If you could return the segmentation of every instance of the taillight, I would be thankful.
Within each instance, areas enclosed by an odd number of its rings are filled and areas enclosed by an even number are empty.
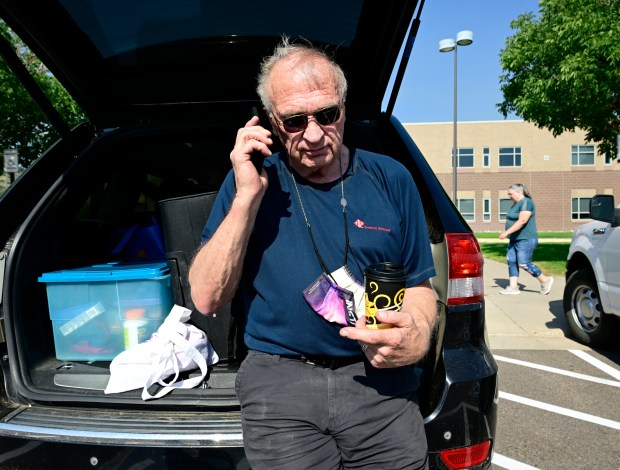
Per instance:
[[[458,305],[482,301],[484,297],[483,270],[483,256],[478,243],[474,235],[470,233],[446,233],[449,257],[449,284],[448,305]]]
[[[441,451],[440,454],[441,459],[448,468],[452,470],[469,468],[481,464],[487,460],[490,448],[491,441],[486,441],[482,443],[472,446],[458,448]]]

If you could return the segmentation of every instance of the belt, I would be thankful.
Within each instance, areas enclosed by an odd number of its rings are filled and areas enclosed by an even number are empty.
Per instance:
[[[299,355],[301,356],[289,355],[279,355],[283,358],[300,361],[305,364],[334,370],[345,366],[361,362],[364,360],[364,356],[341,357],[319,356]]]

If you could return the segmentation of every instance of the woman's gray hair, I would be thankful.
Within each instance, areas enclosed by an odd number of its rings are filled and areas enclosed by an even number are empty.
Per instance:
[[[532,199],[532,197],[529,191],[525,185],[518,183],[514,183],[516,184],[511,184],[508,189],[522,193],[526,197]]]
[[[331,66],[336,82],[337,92],[341,102],[345,102],[348,84],[344,73],[341,67],[325,52],[313,46],[311,42],[302,38],[297,42],[292,42],[288,36],[283,36],[280,43],[276,47],[271,55],[264,58],[261,64],[260,71],[257,80],[257,92],[264,108],[268,114],[272,113],[273,107],[269,93],[269,82],[271,73],[275,65],[281,60],[293,56],[297,56],[296,71],[306,75],[310,79],[318,79],[317,72],[312,59],[323,59]]]

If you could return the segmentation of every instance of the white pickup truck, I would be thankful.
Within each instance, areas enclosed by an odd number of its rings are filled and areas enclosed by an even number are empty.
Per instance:
[[[579,226],[574,232],[567,259],[566,282],[563,298],[563,306],[566,318],[572,333],[579,342],[594,347],[606,346],[614,337],[614,331],[618,328],[620,313],[620,208],[615,208],[613,195],[596,195],[590,201],[590,215],[593,221]]]

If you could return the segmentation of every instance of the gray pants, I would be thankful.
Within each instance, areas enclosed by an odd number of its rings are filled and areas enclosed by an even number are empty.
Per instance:
[[[296,469],[428,469],[426,436],[416,397],[418,382],[411,366],[392,369],[376,369],[364,361],[333,370],[311,365],[296,360],[251,350],[237,373],[237,394],[241,404],[245,453],[253,470]]]

